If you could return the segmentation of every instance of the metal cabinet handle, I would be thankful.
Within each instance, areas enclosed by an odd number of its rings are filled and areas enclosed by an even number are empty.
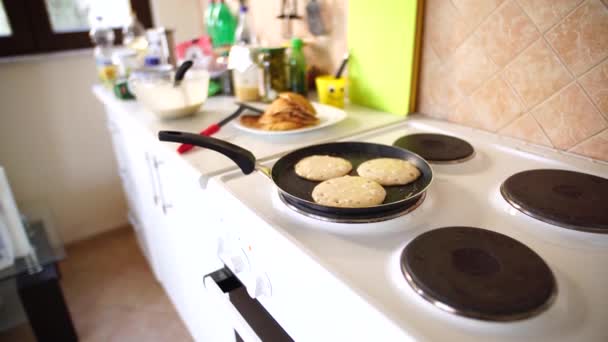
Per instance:
[[[154,162],[153,163],[155,171],[157,184],[158,184],[158,195],[160,203],[160,206],[163,213],[165,215],[167,214],[169,209],[173,207],[170,203],[167,203],[163,189],[159,170],[160,166],[164,164],[164,162],[155,157],[153,157]]]
[[[146,163],[148,167],[149,174],[152,185],[153,193],[153,201],[154,205],[158,205],[159,201],[159,196],[157,191],[156,182],[155,171],[153,167],[155,167],[151,159],[153,159],[147,151],[145,154]]]

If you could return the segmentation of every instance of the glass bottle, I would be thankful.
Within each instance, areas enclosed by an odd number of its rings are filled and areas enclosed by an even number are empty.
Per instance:
[[[238,25],[236,29],[235,38],[235,43],[248,45],[253,42],[253,37],[251,28],[249,20],[248,9],[246,5],[241,5],[239,12],[239,18]]]
[[[305,57],[303,53],[302,48],[303,43],[301,39],[297,38],[293,38],[291,42],[291,51],[288,62],[289,68],[289,89],[293,92],[295,92],[305,96],[307,95],[306,68],[306,64]]]

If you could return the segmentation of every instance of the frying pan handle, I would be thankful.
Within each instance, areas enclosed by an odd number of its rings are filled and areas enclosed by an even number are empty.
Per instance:
[[[159,140],[193,145],[206,148],[222,154],[229,158],[238,165],[244,174],[250,174],[256,169],[256,160],[254,155],[249,151],[238,146],[219,139],[209,137],[191,133],[172,131],[159,131],[158,136]]]

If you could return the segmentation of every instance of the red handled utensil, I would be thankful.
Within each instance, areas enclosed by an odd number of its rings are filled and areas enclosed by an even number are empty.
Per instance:
[[[219,131],[221,127],[228,123],[239,116],[243,111],[248,110],[261,114],[263,111],[257,108],[244,103],[237,103],[239,106],[236,111],[220,121],[209,126],[200,132],[198,134],[205,136],[210,136],[214,134]],[[194,146],[189,144],[181,144],[176,151],[180,154],[190,151]]]

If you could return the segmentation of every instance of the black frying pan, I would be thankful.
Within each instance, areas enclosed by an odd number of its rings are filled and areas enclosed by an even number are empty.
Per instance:
[[[249,174],[257,169],[269,177],[276,185],[281,193],[289,202],[298,206],[334,215],[343,215],[347,216],[373,214],[392,211],[403,207],[421,196],[430,184],[433,176],[431,168],[427,162],[416,154],[407,150],[387,145],[359,142],[339,142],[314,145],[295,150],[280,158],[274,165],[271,170],[256,164],[255,156],[251,152],[233,144],[214,138],[189,133],[170,131],[159,131],[159,140],[194,145],[210,149],[223,154],[235,162],[241,169],[244,174]],[[329,155],[343,158],[348,160],[352,163],[353,169],[350,175],[356,175],[356,168],[365,161],[382,157],[402,159],[412,163],[421,171],[421,176],[414,182],[400,186],[384,186],[387,195],[383,203],[376,206],[361,208],[343,208],[321,205],[314,202],[311,195],[314,187],[321,182],[303,179],[296,174],[294,167],[297,162],[310,155]]]

